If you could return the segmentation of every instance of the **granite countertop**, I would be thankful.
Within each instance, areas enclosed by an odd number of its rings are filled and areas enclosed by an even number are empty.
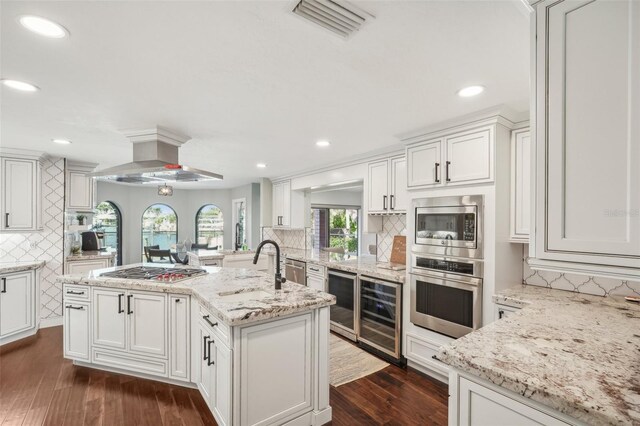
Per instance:
[[[284,283],[281,291],[275,291],[273,275],[254,270],[242,268],[229,268],[203,267],[209,274],[173,283],[163,283],[144,280],[133,280],[104,277],[99,276],[104,272],[133,267],[137,264],[96,270],[87,273],[59,276],[56,281],[60,283],[86,285],[192,295],[210,311],[228,325],[233,326],[256,322],[335,304],[335,296],[308,287],[293,283]],[[236,302],[224,300],[224,296],[259,290],[269,292],[271,296]]]
[[[405,270],[393,270],[378,267],[375,256],[353,256],[314,250],[302,250],[298,249],[282,248],[282,256],[284,257],[316,264],[353,273],[357,273],[375,278],[383,279],[401,283],[405,283]]]
[[[114,258],[118,252],[115,251],[84,251],[77,254],[71,254],[66,257],[66,261],[70,261],[91,260],[109,258]]]
[[[589,424],[640,424],[640,305],[612,297],[602,297],[532,286],[519,286],[494,295],[494,302],[520,308],[519,312],[497,321],[463,337],[440,349],[439,359],[447,364],[501,386]]]
[[[8,273],[19,272],[30,270],[38,269],[44,266],[47,263],[44,261],[33,261],[31,262],[0,262],[0,274],[4,274]]]
[[[194,256],[201,260],[210,259],[221,259],[225,257],[225,254],[222,252],[217,250],[199,249],[194,250],[186,252],[190,256]]]

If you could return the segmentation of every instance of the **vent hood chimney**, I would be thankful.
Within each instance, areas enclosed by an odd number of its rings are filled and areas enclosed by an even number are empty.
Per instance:
[[[179,164],[178,148],[191,139],[187,136],[181,135],[161,126],[156,126],[150,129],[136,130],[123,132],[133,145],[133,162],[128,163],[94,172],[91,176],[100,180],[128,183],[142,184],[147,183],[184,182],[222,180],[224,176],[214,173],[196,169]]]

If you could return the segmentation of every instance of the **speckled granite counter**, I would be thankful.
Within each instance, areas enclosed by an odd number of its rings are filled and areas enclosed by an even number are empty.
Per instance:
[[[405,279],[405,270],[400,270],[402,271],[380,268],[374,256],[352,256],[328,252],[311,250],[303,250],[286,248],[282,248],[282,256],[288,258],[325,266],[329,268],[342,270],[349,272],[358,273],[376,278],[384,279],[396,282],[404,283]]]
[[[442,348],[439,355],[440,360],[461,370],[487,380],[589,424],[640,424],[640,306],[617,298],[606,298],[532,286],[520,286],[502,292],[493,297],[495,302],[521,308],[520,312],[486,326]]]
[[[201,302],[204,306],[228,325],[233,326],[260,321],[335,304],[335,296],[307,287],[292,283],[284,283],[282,291],[274,291],[274,277],[259,271],[241,268],[225,268],[205,267],[209,274],[173,283],[163,283],[144,280],[135,280],[100,277],[102,273],[118,269],[124,269],[140,265],[125,265],[127,266],[96,270],[83,274],[59,276],[56,280],[60,283],[75,284],[182,294],[190,294]],[[233,302],[224,300],[225,296],[258,290],[266,291],[272,295],[244,301]]]
[[[113,251],[109,252],[103,251],[85,251],[77,254],[71,254],[66,257],[66,261],[77,261],[90,260],[115,258],[117,252]]]
[[[4,274],[24,271],[38,269],[44,266],[46,262],[44,261],[34,261],[32,262],[0,262],[0,274]]]

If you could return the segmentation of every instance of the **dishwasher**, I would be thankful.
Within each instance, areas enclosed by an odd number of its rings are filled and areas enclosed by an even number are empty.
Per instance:
[[[306,285],[306,263],[301,261],[296,260],[287,258],[284,263],[285,263],[285,276],[286,280],[290,282],[294,282],[302,285]]]

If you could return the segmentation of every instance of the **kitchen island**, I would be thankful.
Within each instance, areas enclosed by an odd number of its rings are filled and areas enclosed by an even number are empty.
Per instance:
[[[526,285],[505,290],[494,296],[495,303],[513,308],[514,313],[465,336],[442,348],[437,358],[453,367],[449,380],[450,387],[449,424],[481,425],[498,418],[505,424],[578,424],[640,424],[640,306],[615,297],[602,297]]]
[[[335,298],[329,294],[295,284],[285,283],[280,291],[274,291],[274,277],[263,272],[241,268],[198,268],[193,276],[183,280],[178,272],[162,281],[141,278],[133,279],[106,277],[105,273],[141,266],[129,265],[58,277],[63,286],[65,305],[65,357],[73,359],[76,364],[130,374],[187,386],[197,386],[219,425],[269,424],[324,424],[331,420],[328,371],[329,306],[335,303]],[[194,271],[194,267],[184,267],[184,271]],[[197,271],[203,269],[208,273],[199,275]]]

